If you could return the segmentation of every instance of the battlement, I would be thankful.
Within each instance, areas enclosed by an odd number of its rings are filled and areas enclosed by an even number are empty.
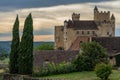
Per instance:
[[[110,11],[99,11],[97,7],[95,7],[94,12],[94,19],[95,21],[100,22],[107,21],[107,22],[111,20],[110,13]]]
[[[74,21],[78,21],[80,17],[80,14],[74,13],[72,15],[72,20]]]
[[[98,11],[99,14],[110,14],[110,11]]]

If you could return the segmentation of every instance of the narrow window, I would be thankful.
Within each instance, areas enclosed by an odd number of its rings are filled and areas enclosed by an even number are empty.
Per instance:
[[[67,35],[67,32],[66,33]]]
[[[79,34],[79,31],[77,31],[76,34]]]
[[[87,34],[90,34],[89,30],[88,32],[87,30]]]
[[[84,31],[82,31],[82,34],[84,34]]]
[[[93,35],[95,34],[95,31],[92,31]]]

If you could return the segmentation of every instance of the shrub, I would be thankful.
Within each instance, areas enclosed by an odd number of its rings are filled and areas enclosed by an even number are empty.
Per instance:
[[[119,67],[120,67],[120,54],[119,54],[115,56],[116,62],[116,66]]]
[[[76,71],[91,71],[92,69],[92,65],[90,64],[91,62],[90,58],[87,57],[89,56],[85,56],[79,55],[78,58],[73,61],[73,63],[75,66]]]
[[[78,58],[74,60],[73,63],[75,66],[77,71],[89,71],[94,70],[96,64],[103,62],[106,63],[108,62],[107,58],[107,54],[104,48],[99,44],[95,42],[91,42],[87,43],[82,43],[80,47],[82,51],[82,53],[77,57]]]
[[[104,63],[99,63],[101,64],[97,64],[95,68],[95,72],[97,76],[98,77],[102,79],[100,80],[108,80],[109,77],[112,72],[112,66]]]
[[[64,62],[60,64],[49,63],[47,67],[43,67],[36,71],[38,72],[35,72],[35,70],[33,76],[45,76],[57,74],[63,74],[73,72],[75,71],[75,68],[73,64],[69,63],[64,63]]]

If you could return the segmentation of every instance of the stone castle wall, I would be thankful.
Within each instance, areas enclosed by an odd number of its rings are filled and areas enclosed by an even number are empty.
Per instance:
[[[43,50],[39,51],[35,51],[34,54],[34,67],[39,68],[43,66],[46,62],[51,62],[49,63],[55,62],[53,63],[58,64],[62,62],[69,62],[76,58],[76,57],[79,53],[79,51],[71,51],[57,50]]]
[[[64,48],[64,34],[63,36],[64,32],[64,27],[62,26],[56,26],[55,29],[55,49],[57,49],[61,47],[62,48]]]

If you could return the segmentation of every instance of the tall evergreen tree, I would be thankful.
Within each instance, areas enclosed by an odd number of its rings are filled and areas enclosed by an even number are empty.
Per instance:
[[[18,54],[19,40],[20,40],[19,37],[19,22],[18,15],[17,15],[13,28],[12,35],[13,33],[13,37],[11,46],[10,59],[9,67],[10,73],[15,74],[13,73],[18,73],[18,67],[17,62],[18,64],[17,60],[18,58]]]
[[[33,22],[31,12],[27,17],[25,21],[23,33],[21,40],[21,42],[19,48],[19,56],[18,60],[19,74],[23,74],[27,75],[32,74],[33,68]]]

